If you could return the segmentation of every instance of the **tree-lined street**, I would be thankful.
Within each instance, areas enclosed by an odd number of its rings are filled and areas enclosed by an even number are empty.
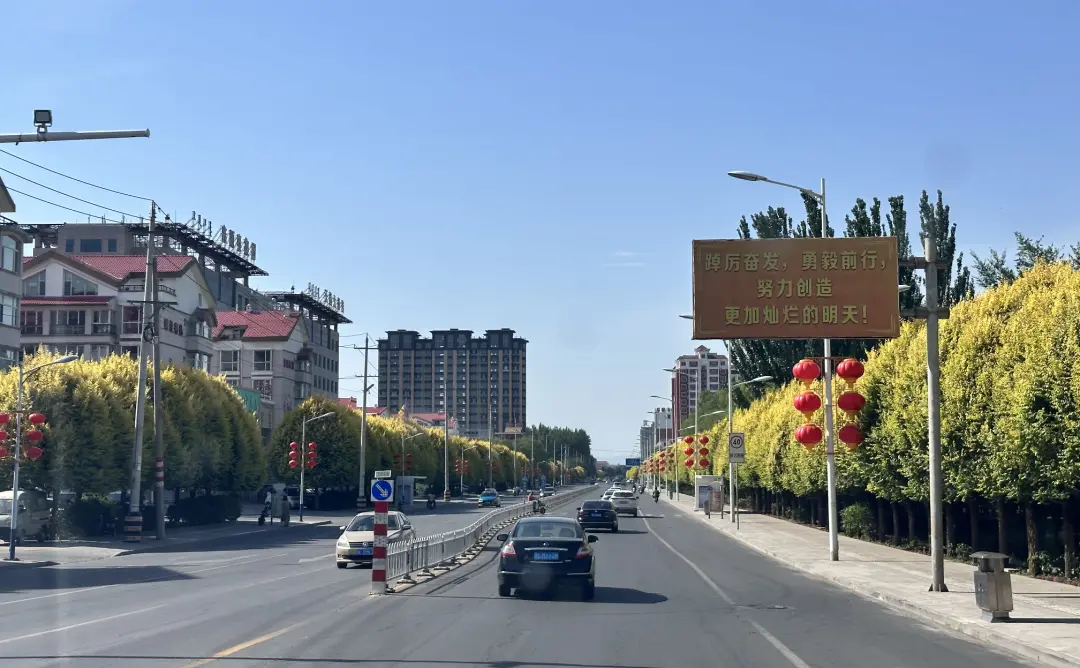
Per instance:
[[[697,522],[662,503],[648,508],[643,519],[624,518],[619,534],[599,533],[597,600],[585,604],[569,591],[552,600],[497,597],[491,547],[467,566],[398,595],[368,598],[368,570],[336,570],[329,555],[338,532],[332,528],[309,528],[299,540],[228,544],[198,554],[132,555],[101,564],[42,569],[3,584],[0,603],[6,622],[0,643],[6,666],[192,666],[218,655],[229,666],[352,664],[358,662],[377,668],[406,665],[421,668],[492,665],[680,668],[690,665],[747,665],[782,668],[812,666],[1016,666],[1016,661],[939,631],[776,564],[712,531],[702,531]],[[55,624],[57,608],[65,611],[63,623]]]

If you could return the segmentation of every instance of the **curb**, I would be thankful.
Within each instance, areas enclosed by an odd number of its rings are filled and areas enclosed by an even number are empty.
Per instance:
[[[761,547],[734,533],[730,533],[709,523],[692,511],[668,501],[670,506],[701,521],[714,530],[786,566],[817,579],[834,584],[903,612],[924,622],[977,639],[1013,655],[1036,661],[1042,664],[1067,668],[1075,668],[1080,661],[1080,657],[1074,657],[1011,637],[1002,636],[983,626],[978,624],[946,617],[925,609],[920,605],[901,596],[885,593],[840,577],[814,572],[798,562]]]
[[[218,541],[218,540],[269,532],[273,529],[257,529],[253,530],[224,535],[219,535],[210,537],[198,538],[175,543],[166,541],[120,551],[111,556],[115,557],[159,551],[176,546],[191,546]],[[329,525],[333,521],[328,519],[316,522],[306,522],[302,524],[298,523],[292,526],[303,528]]]
[[[22,560],[10,561],[5,559],[0,561],[0,569],[5,567],[18,568],[22,568],[26,569],[31,568],[38,568],[58,565],[58,562],[49,560],[37,561],[30,561]]]

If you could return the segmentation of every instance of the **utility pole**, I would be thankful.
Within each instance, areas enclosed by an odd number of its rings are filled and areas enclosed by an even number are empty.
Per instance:
[[[488,422],[488,438],[489,460],[489,488],[494,488],[493,479],[493,422],[492,411],[489,405]]]
[[[371,388],[368,383],[368,354],[371,349],[369,336],[365,334],[363,366],[362,381],[363,394],[362,401],[360,446],[359,461],[359,473],[357,507],[358,511],[363,511],[367,504],[367,493],[365,488],[366,474],[366,448],[367,426],[367,393]]]
[[[133,454],[128,512],[125,521],[125,542],[141,542],[142,525],[141,488],[142,449],[146,406],[147,361],[147,345],[152,342],[155,335],[153,322],[148,316],[149,309],[153,308],[154,296],[150,279],[153,274],[155,248],[153,238],[156,219],[156,203],[151,202],[147,241],[144,293],[141,310],[142,336],[140,340],[137,390],[136,397]]]
[[[159,305],[157,301],[158,287],[158,277],[156,256],[151,256],[146,279],[154,296],[155,303],[146,306],[152,309],[152,319],[153,345],[152,349],[154,373],[153,395],[154,417],[154,435],[153,446],[155,461],[155,483],[154,492],[155,514],[155,535],[158,540],[165,540],[165,508],[163,424],[164,410],[161,382],[161,360],[159,326]],[[154,242],[151,237],[149,242],[152,246]]]

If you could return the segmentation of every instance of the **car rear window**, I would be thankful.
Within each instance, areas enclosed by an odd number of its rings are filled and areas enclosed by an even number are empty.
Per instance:
[[[612,505],[610,502],[604,501],[587,501],[583,503],[582,508],[591,510],[600,509],[611,509]]]
[[[625,491],[618,491],[613,496],[620,498],[633,498],[634,496],[633,492]]]

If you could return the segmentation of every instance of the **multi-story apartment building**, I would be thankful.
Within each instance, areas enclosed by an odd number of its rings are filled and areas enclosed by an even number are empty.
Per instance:
[[[272,429],[283,421],[285,413],[312,394],[312,359],[313,351],[308,342],[308,336],[299,313],[279,310],[251,311],[220,311],[216,327],[212,333],[217,353],[217,362],[211,371],[225,376],[227,381],[234,386],[255,390],[262,396],[257,417],[265,442],[269,440]]]
[[[21,339],[19,314],[22,289],[22,261],[24,244],[30,243],[30,237],[14,222],[0,215],[0,370],[17,363]],[[14,204],[0,181],[0,211],[14,211]]]
[[[716,392],[727,388],[728,360],[726,356],[712,352],[705,346],[700,346],[695,349],[694,354],[681,356],[676,361],[672,375],[672,402],[674,411],[674,429],[678,434],[684,420],[696,410],[700,393],[704,391]]]
[[[142,333],[142,315],[145,278],[145,257],[141,255],[69,255],[50,249],[23,260],[21,319],[22,348],[30,352],[42,344],[60,352],[98,359],[115,352],[137,355]],[[215,348],[210,338],[216,319],[212,294],[194,258],[182,255],[159,257],[159,331],[162,360],[169,363],[184,363],[209,371]]]
[[[526,340],[515,335],[514,329],[486,330],[484,337],[473,337],[473,331],[453,329],[433,331],[429,339],[412,330],[388,331],[387,337],[378,341],[379,359],[378,403],[394,412],[404,405],[406,413],[445,413],[454,418],[461,434],[476,437],[487,436],[489,429],[496,434],[503,434],[510,427],[526,425]]]
[[[675,434],[673,416],[673,412],[671,407],[658,407],[653,410],[653,415],[652,426],[653,430],[652,443],[655,445],[665,445],[675,439]]]

